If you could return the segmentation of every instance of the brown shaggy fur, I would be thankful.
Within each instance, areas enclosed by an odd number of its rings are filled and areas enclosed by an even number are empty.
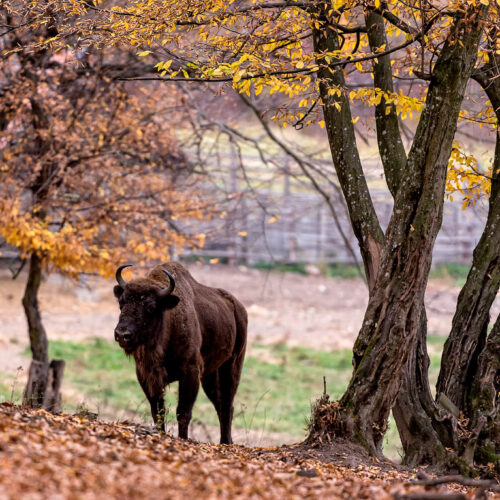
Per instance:
[[[232,443],[231,426],[233,414],[233,401],[239,383],[245,352],[247,333],[247,313],[242,304],[225,290],[208,287],[198,283],[181,264],[174,262],[154,268],[146,277],[128,281],[125,287],[115,286],[114,292],[119,301],[121,312],[118,324],[115,330],[115,338],[128,355],[132,355],[135,360],[138,380],[150,403],[153,418],[160,429],[164,431],[164,405],[163,394],[165,386],[174,381],[179,381],[179,397],[177,411],[179,437],[187,438],[189,424],[200,381],[205,392],[214,405],[219,418],[221,433],[221,443]],[[168,286],[169,279],[161,270],[168,270],[175,278],[176,286],[172,294],[164,298],[158,296],[159,291]]]

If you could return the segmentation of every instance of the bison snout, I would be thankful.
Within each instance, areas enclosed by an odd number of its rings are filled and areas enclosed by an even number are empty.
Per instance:
[[[117,327],[114,332],[115,341],[120,342],[128,342],[133,339],[132,338],[132,333],[126,329],[121,328]]]

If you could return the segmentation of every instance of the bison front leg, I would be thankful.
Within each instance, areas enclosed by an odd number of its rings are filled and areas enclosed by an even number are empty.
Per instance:
[[[148,398],[151,408],[151,412],[153,420],[157,428],[161,432],[165,432],[165,414],[164,399],[163,395],[157,395],[149,397]]]
[[[200,382],[200,373],[198,367],[193,366],[180,378],[179,385],[179,394],[177,410],[178,432],[179,438],[188,439],[188,429],[190,421],[192,417],[192,410],[198,393]]]

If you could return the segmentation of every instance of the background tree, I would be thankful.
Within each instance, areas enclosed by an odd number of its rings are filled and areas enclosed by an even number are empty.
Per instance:
[[[175,136],[163,126],[165,118],[176,119],[171,108],[176,99],[159,92],[158,97],[144,100],[140,89],[111,81],[106,74],[111,64],[126,64],[126,55],[87,49],[79,53],[67,48],[57,51],[51,49],[49,40],[58,34],[60,17],[48,8],[30,11],[31,5],[18,4],[19,10],[14,11],[4,4],[2,15],[2,93],[0,100],[0,234],[6,243],[18,249],[23,264],[28,261],[28,274],[23,304],[27,319],[33,360],[24,397],[24,404],[51,409],[60,407],[59,393],[64,363],[56,360],[49,362],[47,335],[43,326],[37,298],[43,271],[57,271],[75,277],[80,273],[97,273],[109,277],[119,264],[127,260],[139,262],[164,261],[185,247],[197,248],[203,245],[204,235],[196,230],[195,223],[209,216],[208,199],[203,202],[199,199],[192,167],[182,151]]]

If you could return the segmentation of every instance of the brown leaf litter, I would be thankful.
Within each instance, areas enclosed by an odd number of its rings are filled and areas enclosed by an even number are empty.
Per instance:
[[[343,463],[322,461],[299,445],[277,448],[261,448],[207,444],[181,440],[154,432],[150,428],[126,423],[110,423],[66,414],[54,415],[41,410],[28,410],[4,402],[0,407],[0,499],[90,499],[99,498],[212,499],[262,498],[275,499],[316,498],[341,499],[390,499],[424,491],[423,487],[411,485],[412,473],[372,461],[352,466]],[[466,498],[473,498],[474,492],[464,487],[446,485],[441,491],[466,492]]]

